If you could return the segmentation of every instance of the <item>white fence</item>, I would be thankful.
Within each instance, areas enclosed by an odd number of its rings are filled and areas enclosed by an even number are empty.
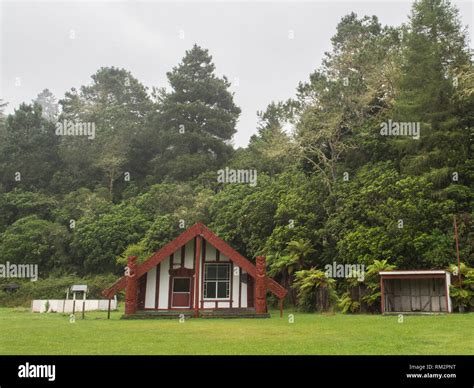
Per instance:
[[[41,312],[39,313],[48,312],[72,313],[74,300],[57,300],[51,299],[49,300],[32,300],[32,312]],[[105,299],[94,299],[90,300],[85,300],[85,311],[95,311],[99,310],[103,311],[107,311],[108,309],[109,300]],[[75,312],[82,312],[84,301],[82,300],[75,300]],[[110,302],[111,310],[117,310],[117,300],[113,298]],[[49,301],[49,307],[47,311],[46,310],[46,306]]]

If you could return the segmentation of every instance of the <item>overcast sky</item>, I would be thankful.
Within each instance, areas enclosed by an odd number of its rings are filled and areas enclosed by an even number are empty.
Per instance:
[[[412,1],[310,1],[302,2],[282,1],[238,2],[216,1],[211,2],[189,1],[174,2],[152,1],[0,1],[0,97],[9,103],[6,113],[10,113],[22,102],[30,102],[42,90],[47,87],[60,99],[68,89],[90,83],[90,76],[103,66],[125,67],[146,86],[167,86],[166,73],[181,60],[186,50],[196,43],[210,50],[218,73],[226,75],[232,83],[236,102],[242,110],[234,141],[235,146],[245,146],[256,129],[257,118],[256,111],[264,109],[273,100],[285,100],[293,96],[298,82],[307,80],[310,73],[320,65],[324,52],[330,50],[330,40],[341,17],[353,11],[360,15],[377,15],[383,24],[398,25],[407,21]],[[471,1],[455,1],[464,25],[468,27],[472,47],[473,35],[473,7]]]

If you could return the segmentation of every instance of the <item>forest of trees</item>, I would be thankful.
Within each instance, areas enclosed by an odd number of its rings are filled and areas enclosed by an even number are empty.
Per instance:
[[[415,3],[407,23],[399,27],[383,26],[375,16],[358,17],[355,13],[343,17],[320,66],[296,87],[296,94],[285,101],[272,101],[259,115],[259,125],[246,148],[233,148],[232,140],[241,111],[234,101],[227,78],[218,76],[209,51],[195,44],[167,75],[169,86],[147,88],[126,69],[102,67],[92,76],[89,84],[71,89],[59,100],[46,88],[34,101],[18,106],[13,114],[0,116],[0,262],[37,263],[41,279],[104,274],[122,274],[127,255],[136,254],[142,260],[197,221],[203,222],[247,258],[266,255],[269,273],[291,290],[288,301],[306,310],[322,309],[320,290],[325,289],[326,298],[335,298],[343,311],[374,310],[378,295],[376,271],[385,268],[416,269],[445,268],[457,262],[452,218],[456,215],[461,259],[468,291],[474,262],[473,216],[474,170],[473,152],[474,118],[474,74],[467,36],[455,8],[445,0],[423,0]],[[324,265],[335,262],[365,264],[367,271],[362,299],[351,291],[357,286],[349,279],[335,281],[324,276]],[[217,170],[224,168],[257,170],[258,185],[217,182]],[[419,136],[383,132],[385,123],[407,123],[406,128],[419,128]],[[66,135],[71,123],[93,123],[92,131],[80,136]],[[474,283],[462,303],[474,305]]]

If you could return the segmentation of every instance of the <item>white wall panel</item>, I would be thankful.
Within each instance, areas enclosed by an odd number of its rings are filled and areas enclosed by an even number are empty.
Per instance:
[[[159,309],[167,309],[168,307],[169,282],[169,267],[170,261],[169,257],[160,263],[160,271],[159,294]]]
[[[155,308],[156,286],[156,272],[157,268],[156,266],[151,269],[151,270],[147,272],[146,276],[147,276],[146,284],[145,303],[145,308]]]

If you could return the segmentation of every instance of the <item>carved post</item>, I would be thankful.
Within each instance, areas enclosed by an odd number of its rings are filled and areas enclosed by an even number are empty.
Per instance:
[[[264,256],[257,256],[256,259],[256,267],[255,290],[255,312],[258,314],[263,314],[267,312],[266,299],[266,261]]]
[[[199,318],[199,302],[200,296],[199,292],[200,282],[200,269],[201,265],[200,260],[203,240],[201,235],[196,236],[196,241],[195,264],[195,275],[194,279],[195,289],[194,313],[194,317]]]
[[[137,276],[136,269],[137,271],[137,266],[136,262],[137,256],[129,256],[127,266],[128,268],[126,274],[126,284],[125,307],[125,315],[134,314],[137,310],[137,290],[138,292]]]

